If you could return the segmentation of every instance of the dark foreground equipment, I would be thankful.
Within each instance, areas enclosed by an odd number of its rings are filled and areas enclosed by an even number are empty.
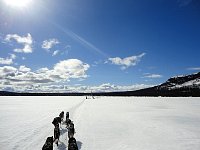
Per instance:
[[[64,111],[62,111],[59,115],[59,116],[61,119],[61,121],[63,121],[64,115]]]
[[[72,138],[69,138],[68,143],[68,150],[78,150],[78,146],[77,145],[76,140],[73,136]]]
[[[61,125],[61,118],[59,117],[55,117],[57,118],[54,118],[52,123],[55,127],[60,125],[58,124],[60,123]]]
[[[66,128],[68,128],[70,126],[71,120],[68,118],[66,121],[66,126],[67,124]]]
[[[54,129],[54,140],[58,147],[58,143],[60,135],[60,130],[58,126],[57,125]]]
[[[45,144],[43,145],[42,150],[53,150],[53,135],[52,137],[48,137],[46,140]]]
[[[69,112],[66,112],[66,120],[69,119]]]
[[[74,137],[75,131],[74,125],[73,122],[71,122],[68,128],[68,138],[70,138]]]

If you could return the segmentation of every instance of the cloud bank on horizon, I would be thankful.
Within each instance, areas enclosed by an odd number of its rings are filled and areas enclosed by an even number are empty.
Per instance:
[[[199,9],[200,3],[195,0],[185,0],[169,1],[165,0],[161,2],[155,1],[149,3],[149,0],[139,1],[123,1],[115,0],[98,2],[94,2],[87,0],[84,3],[80,0],[67,2],[62,0],[59,3],[48,0],[44,2],[31,1],[31,5],[22,6],[0,2],[0,90],[16,91],[21,92],[87,92],[91,91],[98,92],[135,90],[148,87],[162,83],[170,77],[175,75],[192,73],[200,70],[200,63],[197,61],[200,54],[199,38],[200,30]],[[168,9],[173,7],[175,9]]]

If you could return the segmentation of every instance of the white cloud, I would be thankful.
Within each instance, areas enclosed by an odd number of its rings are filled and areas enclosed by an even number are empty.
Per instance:
[[[19,71],[24,73],[32,71],[31,70],[31,69],[25,66],[20,66],[19,69]]]
[[[135,66],[141,59],[145,54],[146,53],[143,53],[137,56],[132,56],[124,58],[117,57],[113,58],[109,58],[108,61],[108,62],[112,62],[110,63],[121,66],[122,71],[123,70],[126,69],[131,66]]]
[[[32,53],[32,47],[29,45],[25,45],[23,49],[19,49],[18,47],[18,49],[14,49],[14,52],[21,53]]]
[[[1,58],[0,56],[0,64],[2,64],[9,65],[13,63],[13,60],[10,58]]]
[[[121,85],[116,85],[108,83],[105,83],[100,85],[92,86],[76,85],[72,86],[72,85],[57,85],[49,84],[51,85],[43,84],[32,84],[20,86],[21,85],[16,85],[14,86],[9,84],[11,83],[7,82],[6,85],[0,85],[0,89],[12,89],[12,91],[25,92],[23,91],[30,92],[53,92],[57,93],[76,92],[85,92],[90,93],[91,91],[94,92],[108,92],[127,91],[132,91],[146,88],[154,86],[154,85],[137,84],[120,86]]]
[[[16,55],[14,54],[10,54],[10,57],[5,58],[1,58],[0,56],[0,64],[8,65],[13,64],[13,60],[16,59]]]
[[[147,74],[143,77],[146,78],[162,78],[163,76],[159,74],[153,74],[145,73]]]
[[[87,77],[86,72],[89,68],[90,66],[77,59],[69,59],[67,60],[61,61],[54,66],[54,71],[59,74],[61,78],[67,78],[69,76],[72,78],[85,78]]]
[[[12,59],[16,59],[16,55],[14,54],[10,54],[10,58]]]
[[[123,86],[111,84],[110,83],[106,83],[104,84],[100,84],[102,85],[90,87],[90,91],[91,90],[95,92],[109,92],[124,91],[131,91],[147,88],[153,86],[153,85],[137,84]]]
[[[192,68],[187,68],[187,70],[200,71],[200,67],[190,67]]]
[[[58,54],[59,52],[59,50],[57,50],[53,52],[52,56],[54,56]]]
[[[57,44],[59,44],[59,43],[58,39],[52,38],[54,39],[51,39],[43,41],[42,46],[42,48],[48,51],[50,50],[48,49],[50,49]]]
[[[46,67],[45,68],[41,68],[36,71],[38,73],[44,73],[50,70]]]
[[[16,41],[18,43],[23,45],[25,47],[21,48],[18,48],[14,49],[14,52],[23,53],[31,53],[33,52],[32,45],[33,41],[32,37],[30,33],[28,33],[27,36],[20,36],[16,34],[7,34],[5,40],[7,42],[11,42],[12,39]]]
[[[14,87],[19,87],[30,86],[34,84],[36,85],[40,85],[56,83],[60,83],[68,81],[72,78],[78,79],[87,77],[86,72],[89,68],[89,65],[84,63],[81,61],[77,59],[67,59],[69,60],[60,61],[59,63],[55,64],[53,68],[51,69],[45,68],[41,68],[35,71],[36,72],[31,71],[31,69],[25,66],[21,66],[17,68],[10,66],[6,66],[0,67],[0,83],[2,83],[6,85],[4,86],[10,85]]]
[[[17,71],[17,69],[11,66],[2,66],[4,67],[0,67],[0,79],[6,79],[6,78],[15,76],[15,75]]]

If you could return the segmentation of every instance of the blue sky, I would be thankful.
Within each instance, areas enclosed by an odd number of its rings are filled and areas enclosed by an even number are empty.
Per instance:
[[[54,1],[50,0],[27,0],[27,5],[24,0],[18,0],[18,4],[12,0],[0,0],[0,90],[35,92],[48,92],[99,91],[110,91],[133,90],[159,84],[167,80],[169,77],[182,74],[188,74],[200,71],[199,57],[200,53],[200,2],[197,0],[151,0],[103,0],[99,1],[91,0],[58,0]]]

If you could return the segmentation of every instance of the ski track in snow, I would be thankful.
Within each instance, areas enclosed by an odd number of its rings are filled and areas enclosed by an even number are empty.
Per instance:
[[[89,99],[85,100],[85,97],[0,97],[0,150],[40,150],[45,142],[48,136],[53,136],[54,125],[51,123],[54,117],[58,116],[61,111],[65,112],[69,111],[70,115],[70,119],[74,122],[75,128],[75,136],[79,150],[162,150],[200,150],[200,98],[171,98],[125,97],[102,97],[94,99]],[[62,123],[61,128],[61,134],[58,147],[54,143],[54,150],[67,150],[68,141],[66,125]]]

